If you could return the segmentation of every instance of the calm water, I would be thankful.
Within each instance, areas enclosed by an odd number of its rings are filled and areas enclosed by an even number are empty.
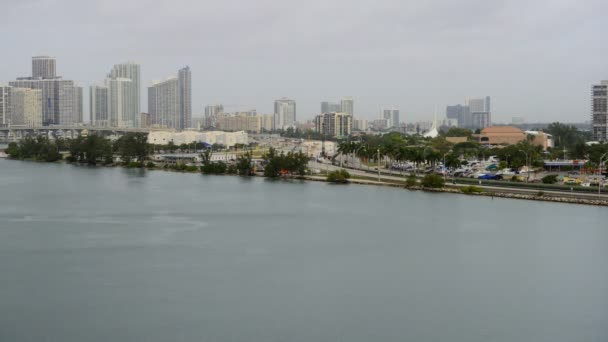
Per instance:
[[[471,342],[608,341],[608,212],[605,208],[415,192],[386,188],[289,182],[131,170],[80,167],[0,160],[0,341],[453,341]]]

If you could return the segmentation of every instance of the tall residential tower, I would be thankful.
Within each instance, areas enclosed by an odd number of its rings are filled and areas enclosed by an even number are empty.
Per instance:
[[[598,84],[592,86],[592,127],[593,139],[597,141],[604,142],[608,141],[608,80],[603,80]]]

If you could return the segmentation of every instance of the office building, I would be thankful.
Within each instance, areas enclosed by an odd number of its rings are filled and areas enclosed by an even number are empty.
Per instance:
[[[592,122],[591,126],[593,138],[596,141],[604,142],[608,141],[608,80],[603,80],[598,84],[592,86]]]
[[[456,120],[458,127],[469,127],[471,124],[471,119],[470,110],[469,106],[463,105],[457,104],[459,105],[446,106],[446,118],[451,120],[452,119]]]
[[[234,113],[236,114],[224,115],[218,117],[217,128],[224,131],[243,131],[255,133],[260,133],[262,128],[261,116],[252,116],[245,113]]]
[[[212,105],[206,105],[204,111],[205,111],[204,116],[204,122],[203,127],[207,128],[216,127],[218,114],[223,113],[224,109],[222,104],[214,104]]]
[[[119,120],[123,126],[116,127],[140,127],[141,99],[141,69],[140,65],[132,62],[117,64],[113,66],[107,77],[107,82],[114,84],[120,83],[126,87],[130,87],[129,91],[121,89],[121,94],[120,98],[110,96],[114,93],[110,92],[108,100],[112,103],[108,106],[111,108],[124,108],[124,113],[121,109],[121,119]],[[110,82],[119,79],[123,80],[119,82]],[[130,98],[124,98],[127,94]],[[131,80],[127,83],[125,80]]]
[[[325,102],[321,102],[321,114],[326,113],[337,112],[341,112],[341,105],[338,103],[336,103],[324,101]]]
[[[150,123],[151,127],[169,128],[180,129],[190,128],[192,119],[191,114],[191,80],[190,69],[187,67],[178,71],[178,75],[170,78],[162,82],[155,82],[152,86],[148,88],[148,109],[150,116]]]
[[[352,126],[352,116],[348,114],[344,113],[326,113],[315,116],[315,130],[323,135],[328,136],[339,138],[348,136],[351,134]]]
[[[82,122],[82,89],[76,86],[72,80],[64,80],[60,77],[55,75],[55,62],[53,58],[47,57],[35,57],[32,59],[33,73],[38,77],[21,77],[14,81],[9,82],[9,86],[17,88],[41,89],[42,125],[72,125]]]
[[[273,130],[283,130],[289,128],[295,128],[296,116],[296,104],[295,100],[285,98],[281,98],[283,99],[275,100],[274,107],[274,117]]]
[[[343,97],[341,100],[340,108],[340,112],[349,115],[354,118],[354,101],[352,97]]]
[[[32,59],[32,78],[56,78],[56,60],[54,57],[44,56],[33,56]]]
[[[381,111],[380,119],[384,119],[387,120],[389,129],[390,128],[395,127],[399,127],[400,120],[399,115],[399,110],[394,107],[390,107],[392,108],[383,108]]]
[[[89,95],[90,103],[89,101],[90,124],[93,126],[105,127],[109,127],[110,125],[108,107],[108,87],[106,86],[94,85],[89,88]]]
[[[491,113],[489,112],[473,112],[472,111],[471,116],[472,121],[471,128],[476,130],[479,129],[483,129],[492,126],[491,121]]]

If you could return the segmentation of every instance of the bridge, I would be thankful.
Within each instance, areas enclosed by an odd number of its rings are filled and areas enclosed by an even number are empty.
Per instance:
[[[160,130],[162,129],[136,128],[99,127],[91,126],[73,126],[54,125],[50,126],[29,127],[23,126],[0,127],[0,142],[7,143],[17,141],[29,136],[33,137],[42,135],[51,138],[57,138],[61,137],[66,138],[76,138],[80,136],[85,136],[93,132],[101,136],[108,137],[119,137],[131,132],[142,133],[148,133],[151,131]]]

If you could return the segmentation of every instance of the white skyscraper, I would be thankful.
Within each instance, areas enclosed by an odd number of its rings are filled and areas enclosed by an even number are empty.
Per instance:
[[[108,91],[108,114],[110,127],[118,127],[122,128],[129,127],[135,127],[134,119],[132,115],[133,106],[132,101],[136,99],[133,94],[134,88],[131,79],[125,78],[116,78],[114,79],[107,79],[106,84]]]
[[[5,86],[0,86],[0,127],[5,127],[9,125],[10,119],[9,115],[10,103],[9,94],[11,87]]]
[[[604,142],[608,141],[608,80],[604,80],[597,84],[592,86],[592,128],[593,140]]]
[[[296,121],[296,104],[295,100],[284,98],[278,99],[280,100],[275,100],[274,109],[274,114],[273,127],[275,130],[286,129],[291,127],[294,128]]]
[[[141,69],[140,65],[132,62],[128,62],[126,63],[118,64],[114,65],[107,77],[109,80],[118,79],[128,79],[132,81],[129,86],[133,89],[127,92],[130,94],[131,98],[127,100],[129,106],[126,111],[124,122],[130,123],[131,127],[140,127],[140,116],[141,90],[140,86],[141,82]],[[111,96],[108,100],[112,101],[114,100]],[[112,106],[116,107],[119,105],[115,104]]]

